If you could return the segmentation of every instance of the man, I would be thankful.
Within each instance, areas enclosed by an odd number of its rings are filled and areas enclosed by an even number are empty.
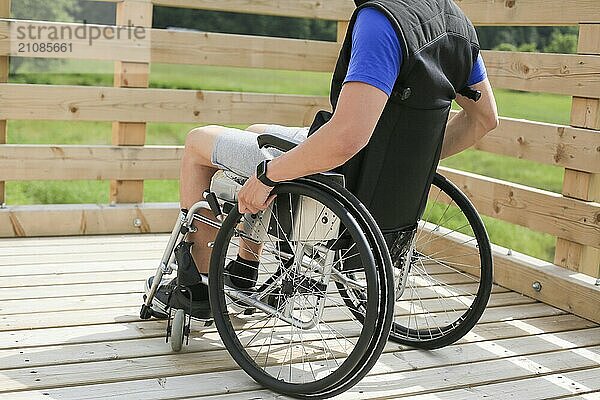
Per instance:
[[[238,195],[240,212],[255,213],[266,208],[272,200],[270,193],[275,183],[335,169],[345,175],[348,187],[372,212],[384,234],[394,234],[412,226],[422,213],[430,183],[439,159],[455,154],[469,147],[497,126],[497,112],[494,98],[481,57],[474,28],[452,0],[358,0],[335,70],[331,90],[332,113],[320,113],[310,129],[285,127],[273,125],[252,125],[246,131],[215,126],[196,128],[187,136],[181,168],[180,199],[182,209],[189,208],[209,186],[211,177],[220,168],[249,178]],[[284,135],[303,143],[285,154],[274,152],[275,158],[268,163],[265,175],[258,178],[254,169],[266,158],[257,145],[257,134],[266,132]],[[208,273],[210,251],[207,242],[212,241],[215,233],[200,224],[198,232],[188,235],[195,264],[201,273]],[[238,286],[254,286],[258,262],[252,249],[242,249],[237,259],[228,266],[233,274],[247,277],[246,282],[238,282]],[[201,320],[210,316],[207,288],[201,284],[191,287],[194,301],[191,316]],[[161,282],[153,307],[157,311],[164,311],[174,281]],[[462,109],[446,126],[451,102],[455,98]],[[474,94],[473,90],[482,93],[478,102],[457,93]],[[178,264],[187,257],[178,254]]]

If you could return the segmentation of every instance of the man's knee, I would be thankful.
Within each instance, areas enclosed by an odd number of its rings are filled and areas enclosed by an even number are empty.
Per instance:
[[[209,126],[198,127],[191,130],[186,137],[185,142],[185,151],[188,153],[192,153],[206,160],[210,160],[215,141],[223,131],[225,128],[215,125],[207,125]]]
[[[246,128],[246,130],[252,132],[260,134],[264,133],[268,125],[266,124],[253,124]]]
[[[200,146],[205,147],[210,144],[214,143],[215,139],[221,134],[225,128],[220,126],[214,125],[208,125],[206,126],[198,127],[194,128],[190,131],[186,137],[185,142],[185,146],[195,147]]]

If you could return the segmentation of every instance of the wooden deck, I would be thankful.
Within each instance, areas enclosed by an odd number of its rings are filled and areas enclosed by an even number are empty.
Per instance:
[[[165,321],[141,321],[138,316],[144,278],[154,272],[167,237],[163,235],[144,235],[0,240],[0,400],[73,399],[187,399],[199,398],[260,399],[282,398],[259,386],[237,367],[222,345],[214,327],[194,332],[190,343],[181,354],[173,354],[164,339]],[[543,399],[566,398],[600,399],[600,326],[591,322],[496,286],[488,309],[475,329],[459,343],[440,350],[426,352],[389,343],[375,368],[358,386],[338,397],[344,399],[407,398],[416,399]]]

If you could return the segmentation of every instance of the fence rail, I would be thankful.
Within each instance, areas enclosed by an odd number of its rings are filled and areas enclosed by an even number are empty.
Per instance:
[[[153,232],[168,231],[177,211],[177,204],[142,204],[144,179],[177,179],[182,147],[172,146],[145,146],[146,122],[177,122],[239,124],[266,122],[290,125],[309,125],[316,111],[329,106],[327,97],[149,88],[149,66],[154,63],[225,66],[323,72],[331,72],[354,5],[351,0],[224,0],[98,0],[117,3],[117,24],[123,26],[128,19],[147,28],[147,37],[140,40],[113,40],[98,38],[91,47],[84,39],[72,41],[74,52],[37,55],[52,58],[115,61],[114,87],[7,84],[8,58],[20,55],[14,41],[19,28],[43,26],[75,30],[83,24],[10,20],[8,0],[0,0],[0,203],[4,198],[4,181],[53,180],[111,180],[111,205],[57,205],[8,207],[0,210],[0,237]],[[580,25],[578,55],[485,51],[483,55],[494,87],[573,96],[571,126],[502,118],[498,128],[475,145],[480,150],[565,168],[562,195],[447,168],[439,170],[462,188],[483,214],[555,236],[558,240],[554,265],[497,253],[497,281],[531,296],[595,320],[600,319],[591,305],[600,301],[600,289],[579,281],[559,266],[600,278],[600,41],[600,5],[597,0],[578,0],[568,3],[557,0],[459,0],[459,4],[477,25]],[[337,42],[170,30],[150,29],[153,5],[331,20],[339,22]],[[6,120],[113,121],[113,146],[11,145],[6,144]],[[532,292],[530,286],[532,279],[543,279],[551,291],[572,291],[567,295]]]
[[[335,42],[201,32],[186,32],[171,30],[151,29],[147,41],[134,41],[100,38],[94,41],[94,46],[89,46],[88,38],[73,40],[73,52],[52,52],[35,54],[39,58],[123,61],[132,62],[149,62],[175,64],[210,65],[307,71],[329,72],[333,69],[340,45]],[[518,90],[594,97],[600,93],[600,55],[572,55],[516,52],[483,51],[490,79],[495,87]],[[19,56],[19,48],[11,44],[20,29],[32,26],[74,31],[83,24],[22,21],[21,20],[0,20],[0,56]],[[44,29],[42,40],[50,35],[50,29]],[[88,29],[107,27],[100,25],[86,25]]]
[[[523,25],[527,26],[542,25],[576,25],[582,22],[599,21],[600,17],[597,0],[579,0],[567,3],[561,0],[455,0],[476,25]],[[141,0],[157,6],[198,9],[283,16],[291,17],[312,18],[340,21],[348,20],[354,8],[354,2],[350,0],[263,0],[259,1],[247,0],[231,0],[216,2],[212,0]],[[118,3],[124,0],[97,0],[107,2]]]

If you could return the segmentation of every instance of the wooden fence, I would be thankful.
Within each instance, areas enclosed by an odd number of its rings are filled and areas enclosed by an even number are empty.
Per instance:
[[[241,124],[264,122],[298,125],[310,123],[316,110],[329,107],[324,97],[187,90],[148,89],[149,63],[168,63],[318,71],[331,71],[354,6],[351,0],[223,0],[99,0],[117,3],[116,25],[124,25],[129,21],[146,28],[150,39],[144,43],[97,39],[92,52],[84,41],[73,40],[73,46],[79,51],[47,54],[51,58],[71,58],[115,61],[114,87],[51,86],[1,83],[7,81],[9,57],[17,55],[11,44],[11,32],[36,22],[10,20],[10,0],[0,0],[0,33],[0,204],[4,199],[4,181],[45,180],[111,180],[111,205],[73,205],[7,206],[0,210],[0,237],[156,232],[169,232],[177,211],[177,204],[143,204],[143,182],[147,179],[177,179],[181,147],[165,146],[145,146],[146,122],[183,122]],[[596,0],[572,0],[567,7],[563,0],[459,0],[459,4],[478,25],[579,25],[578,55],[485,51],[484,56],[494,87],[573,96],[571,127],[502,117],[499,127],[475,146],[481,150],[565,168],[563,195],[447,168],[439,169],[467,193],[481,213],[557,237],[554,265],[499,249],[496,253],[496,282],[525,294],[600,322],[600,287],[593,284],[600,275],[600,78],[600,3]],[[338,21],[338,42],[329,42],[213,33],[169,31],[151,28],[153,5],[324,19]],[[10,119],[113,122],[112,146],[10,145],[6,144],[6,121]],[[79,24],[55,23],[56,27],[78,28]],[[542,282],[542,291],[533,290],[532,282]]]

